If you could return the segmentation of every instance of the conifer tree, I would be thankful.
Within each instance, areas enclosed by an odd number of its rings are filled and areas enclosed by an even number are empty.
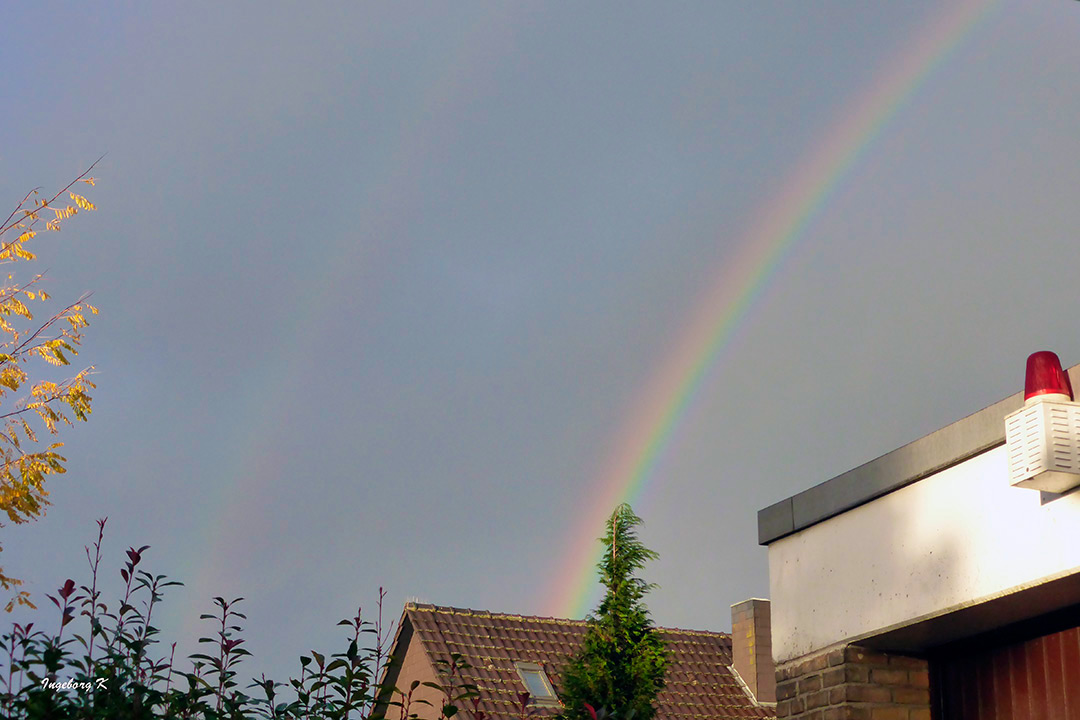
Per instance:
[[[588,617],[588,627],[582,649],[563,674],[561,697],[565,705],[564,716],[567,720],[593,720],[595,711],[602,709],[619,720],[652,720],[655,714],[655,700],[664,683],[666,656],[663,642],[650,619],[643,597],[653,586],[636,577],[636,572],[658,555],[640,542],[635,529],[642,521],[627,504],[620,504],[610,518],[603,538],[604,554],[598,565],[605,595],[598,609]]]

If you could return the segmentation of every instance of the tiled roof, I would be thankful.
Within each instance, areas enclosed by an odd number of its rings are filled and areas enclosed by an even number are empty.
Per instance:
[[[462,679],[477,686],[481,696],[480,710],[499,720],[517,717],[518,696],[525,688],[515,668],[514,662],[536,663],[542,666],[556,688],[560,686],[561,670],[580,647],[587,627],[586,621],[514,615],[410,603],[405,607],[405,614],[431,660],[448,659],[451,653],[459,653],[470,664]],[[756,705],[731,670],[731,637],[722,633],[659,628],[669,653],[666,686],[657,699],[657,720],[726,720],[738,718],[776,718],[774,709]],[[560,707],[535,707],[535,716],[549,719],[557,714]]]

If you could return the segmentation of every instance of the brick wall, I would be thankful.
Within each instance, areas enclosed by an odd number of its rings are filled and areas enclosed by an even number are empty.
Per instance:
[[[441,679],[436,676],[430,660],[410,621],[405,617],[397,641],[396,654],[388,668],[386,679],[390,685],[408,693],[413,681],[438,683]],[[413,692],[410,713],[414,713],[422,720],[434,720],[439,717],[445,698],[441,691],[420,684]],[[388,717],[398,717],[400,710],[397,706],[388,708],[385,704],[391,701],[404,701],[403,697],[390,693],[384,693],[380,700],[379,712],[386,712]]]
[[[781,720],[930,720],[929,672],[926,660],[897,655],[889,655],[852,645],[813,656],[800,658],[779,666],[777,670],[777,717]]]
[[[776,674],[772,656],[771,633],[771,614],[769,601],[755,598],[731,605],[732,623],[732,650],[733,666],[758,702],[771,703],[776,701]]]

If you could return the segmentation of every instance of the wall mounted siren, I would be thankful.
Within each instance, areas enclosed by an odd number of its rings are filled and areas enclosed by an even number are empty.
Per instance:
[[[1062,493],[1080,485],[1080,403],[1075,403],[1069,375],[1062,368],[1058,357],[1054,352],[1042,351],[1030,355],[1027,361],[1024,407],[1005,417],[1009,477],[1011,485],[1055,493]]]

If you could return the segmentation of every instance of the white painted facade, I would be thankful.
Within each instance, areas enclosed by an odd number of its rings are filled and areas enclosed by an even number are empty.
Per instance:
[[[769,544],[773,653],[777,662],[784,662],[841,642],[850,642],[1014,592],[1051,580],[1080,572],[1080,491],[1045,501],[1039,491],[1010,486],[1005,446],[1001,446]]]

